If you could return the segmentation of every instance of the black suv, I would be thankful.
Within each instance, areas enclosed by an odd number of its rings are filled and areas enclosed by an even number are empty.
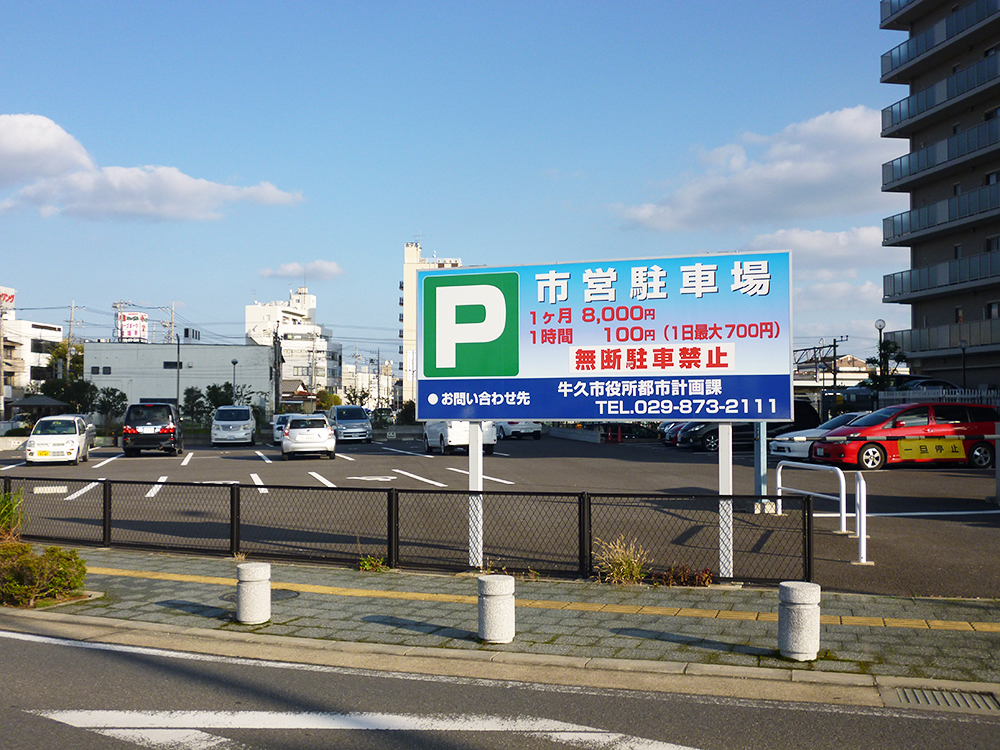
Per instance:
[[[684,448],[698,448],[709,451],[719,451],[719,437],[718,422],[689,422],[682,427],[677,438],[677,446]],[[793,402],[793,422],[767,422],[767,438],[769,439],[786,432],[813,428],[820,424],[819,414],[809,401],[797,399]],[[754,442],[754,423],[734,423],[732,433],[733,447],[752,447]]]
[[[142,449],[157,449],[177,455],[183,453],[183,433],[175,405],[167,403],[142,403],[130,405],[126,411],[122,433],[123,454],[127,457],[138,455]]]

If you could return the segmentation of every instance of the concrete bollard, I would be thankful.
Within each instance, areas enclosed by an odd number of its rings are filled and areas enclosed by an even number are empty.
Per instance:
[[[266,563],[239,563],[237,567],[238,578],[237,589],[237,621],[243,624],[259,624],[267,622],[270,618],[271,595],[270,584],[270,565]]]
[[[793,581],[779,583],[779,596],[778,631],[779,649],[782,656],[799,661],[810,661],[817,659],[820,642],[820,611],[821,587],[817,584],[805,582]]]
[[[512,642],[515,632],[515,623],[514,578],[506,575],[485,575],[478,578],[478,602],[479,624],[478,636],[483,642],[500,644]]]

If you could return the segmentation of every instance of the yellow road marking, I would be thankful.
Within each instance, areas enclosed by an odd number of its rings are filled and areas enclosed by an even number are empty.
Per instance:
[[[520,608],[551,609],[650,615],[656,616],[772,622],[778,622],[778,613],[735,610],[712,610],[692,608],[623,605],[547,600],[515,599],[515,605]],[[979,623],[975,622],[850,616],[821,615],[820,622],[825,625],[884,627],[1000,633],[1000,622]],[[413,601],[429,601],[451,603],[473,604],[478,602],[478,596],[394,591],[384,591],[284,582],[272,582],[272,588],[335,596],[377,598]],[[197,583],[232,587],[238,584],[237,579],[196,575],[95,567],[88,567],[88,574]]]

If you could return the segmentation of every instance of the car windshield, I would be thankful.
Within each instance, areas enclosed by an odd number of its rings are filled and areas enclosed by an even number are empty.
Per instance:
[[[158,423],[168,423],[172,421],[169,407],[165,406],[143,406],[141,407],[130,407],[126,421],[134,423],[143,423],[147,422]]]
[[[69,435],[76,434],[76,424],[74,420],[44,420],[37,423],[33,431],[33,435]]]
[[[222,422],[230,422],[250,420],[250,410],[246,407],[224,407],[218,409],[215,415],[215,420]]]
[[[893,406],[884,408],[862,417],[849,425],[853,427],[867,427],[880,425],[896,415],[904,407],[900,406]]]
[[[336,415],[338,420],[365,420],[368,418],[364,409],[358,406],[341,406],[336,408]]]
[[[841,426],[853,423],[854,420],[859,418],[857,414],[853,413],[845,413],[832,418],[823,423],[818,426],[818,429],[831,430]]]

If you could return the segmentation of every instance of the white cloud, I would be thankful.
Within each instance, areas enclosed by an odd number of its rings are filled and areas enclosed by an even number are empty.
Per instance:
[[[50,119],[36,115],[0,115],[0,186],[24,185],[13,196],[0,202],[0,214],[25,206],[33,207],[44,216],[63,214],[91,219],[120,218],[163,220],[203,220],[220,218],[220,206],[226,203],[246,201],[271,205],[291,205],[302,200],[301,194],[283,192],[267,181],[247,188],[227,185],[189,176],[172,167],[162,166],[123,167],[96,167],[81,144]]]
[[[334,261],[315,260],[304,265],[297,262],[285,263],[274,269],[264,269],[258,272],[260,276],[267,277],[324,280],[332,279],[343,274],[343,269]]]
[[[656,203],[633,206],[619,206],[615,209],[631,222],[661,231],[708,228],[713,229],[834,216],[865,214],[895,207],[898,198],[882,194],[880,164],[899,155],[900,145],[880,137],[880,112],[861,106],[824,114],[804,122],[792,124],[776,135],[743,134],[739,143],[727,144],[702,154],[705,171]]]
[[[882,247],[882,229],[876,226],[866,226],[839,232],[826,232],[814,230],[789,229],[759,236],[750,242],[745,249],[755,251],[787,249],[792,251],[794,280],[798,282],[806,281],[825,282],[857,278],[862,275],[871,276],[875,273],[879,275],[906,267],[908,260],[908,248]]]

